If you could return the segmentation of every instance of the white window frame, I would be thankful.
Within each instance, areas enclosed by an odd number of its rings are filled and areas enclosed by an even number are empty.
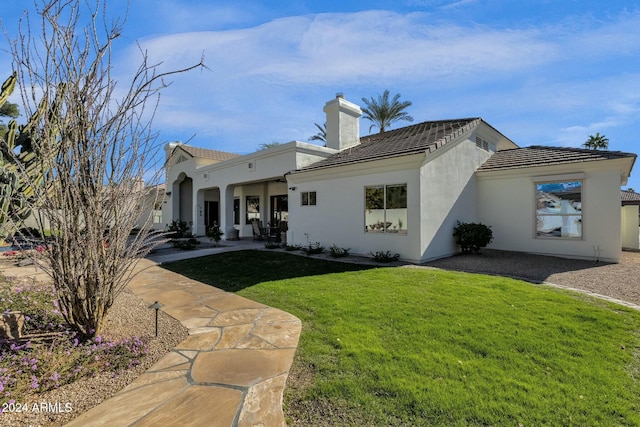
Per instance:
[[[370,233],[375,234],[384,234],[407,235],[408,209],[408,183],[396,183],[394,184],[388,184],[368,185],[364,187],[364,215],[363,217],[364,225],[363,229],[366,234]],[[383,188],[383,211],[382,229],[373,227],[372,224],[367,224],[367,214],[368,210],[367,205],[367,189],[371,189],[374,188]],[[388,214],[388,212],[394,209],[387,207],[387,191],[388,187],[402,187],[403,185],[405,189],[405,207],[396,209],[405,209],[404,220],[403,222],[401,218],[392,218]],[[375,225],[378,226],[380,225],[379,219]],[[399,221],[394,223],[395,219]]]

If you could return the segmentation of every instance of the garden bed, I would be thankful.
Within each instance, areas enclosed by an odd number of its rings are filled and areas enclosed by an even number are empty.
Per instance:
[[[83,367],[78,367],[80,372],[84,367],[88,375],[73,382],[56,387],[51,384],[59,379],[52,375],[45,375],[30,384],[35,390],[8,396],[10,378],[4,365],[0,374],[0,378],[8,383],[1,400],[7,410],[0,415],[0,425],[20,425],[43,426],[64,424],[112,396],[130,383],[155,363],[187,336],[187,330],[176,320],[161,312],[159,319],[160,336],[155,338],[155,312],[148,308],[149,304],[133,294],[125,290],[117,298],[108,315],[100,339],[94,339],[91,345],[82,348],[93,352],[96,358],[105,358],[99,351],[101,347],[108,347],[113,343],[124,344],[130,351],[123,351],[128,358],[132,353],[144,353],[134,360],[124,362],[122,368],[115,369],[88,367],[88,363]],[[25,370],[35,367],[34,372],[45,372],[53,366],[60,353],[55,351],[50,351],[48,357],[39,351],[37,360],[25,358]],[[2,347],[1,363],[8,364],[20,349],[14,345],[13,351],[8,343]],[[5,291],[8,286],[18,289],[34,285],[28,281],[14,279],[9,283],[0,278],[0,285]],[[28,312],[25,327],[27,333],[34,333],[29,328]],[[0,303],[2,311],[6,311],[6,301]],[[52,345],[45,342],[32,344],[35,346]],[[21,385],[24,389],[24,376],[20,376]],[[11,413],[7,404],[13,400]],[[17,345],[26,344],[24,340]],[[21,412],[17,412],[19,403]]]

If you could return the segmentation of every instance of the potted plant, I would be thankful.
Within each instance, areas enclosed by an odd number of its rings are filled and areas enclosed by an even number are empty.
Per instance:
[[[206,234],[210,239],[210,240],[214,241],[214,244],[217,248],[218,244],[218,243],[221,239],[221,237],[224,233],[217,224],[214,224],[214,225],[208,228],[206,232]]]

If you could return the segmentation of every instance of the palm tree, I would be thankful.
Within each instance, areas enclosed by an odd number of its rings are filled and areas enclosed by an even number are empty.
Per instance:
[[[310,141],[321,141],[326,143],[326,122],[321,126],[316,123],[313,124],[318,128],[318,133],[314,135],[309,138]]]
[[[413,104],[411,101],[407,101],[399,102],[400,94],[395,95],[391,101],[389,101],[389,90],[385,90],[381,96],[375,101],[373,97],[369,100],[362,98],[362,100],[366,106],[362,110],[364,118],[369,120],[374,123],[370,126],[369,131],[374,127],[378,127],[381,134],[394,122],[401,120],[412,122],[413,118],[404,110]]]
[[[259,144],[258,149],[259,151],[274,147],[281,145],[281,143],[277,141],[274,141],[270,143],[263,143]]]
[[[608,144],[609,140],[603,135],[596,133],[596,135],[590,135],[587,141],[582,145],[584,148],[597,150],[601,149],[605,150],[608,149]]]

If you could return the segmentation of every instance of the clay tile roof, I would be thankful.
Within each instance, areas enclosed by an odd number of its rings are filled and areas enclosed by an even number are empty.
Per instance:
[[[382,133],[365,136],[360,139],[360,144],[335,154],[328,158],[301,169],[301,171],[305,171],[343,165],[370,161],[419,153],[427,151],[430,153],[480,123],[481,118],[466,118],[461,119],[434,121],[425,122]]]
[[[625,190],[621,190],[621,200],[623,205],[640,205],[640,193],[638,193],[631,191]]]
[[[636,158],[635,154],[616,151],[608,151],[574,148],[539,146],[533,146],[529,147],[519,148],[498,151],[477,170],[482,171],[514,169],[539,166],[596,161],[606,160],[631,157]]]
[[[180,148],[181,149],[193,157],[204,158],[218,160],[222,161],[231,159],[240,156],[237,154],[215,150],[214,150],[195,147],[184,144],[176,146],[176,149]]]

